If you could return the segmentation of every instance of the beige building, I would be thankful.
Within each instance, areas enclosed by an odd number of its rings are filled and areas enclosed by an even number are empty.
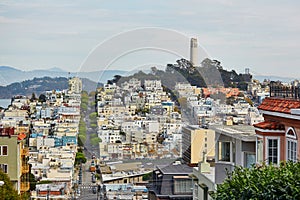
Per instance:
[[[82,91],[82,82],[80,78],[76,77],[69,79],[69,93],[73,93],[80,94]]]
[[[186,162],[191,165],[197,165],[199,161],[203,161],[203,152],[205,152],[207,156],[207,159],[210,160],[214,159],[215,155],[215,133],[213,130],[200,128],[201,127],[194,125],[196,126],[191,126],[183,127],[182,130],[182,146],[183,160]]]

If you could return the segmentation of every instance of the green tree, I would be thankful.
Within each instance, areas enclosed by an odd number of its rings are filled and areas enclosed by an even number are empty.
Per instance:
[[[86,163],[87,160],[85,156],[82,152],[77,152],[76,154],[75,161],[75,165],[78,164],[82,163]]]
[[[270,165],[255,166],[248,168],[236,167],[234,171],[228,174],[228,178],[221,184],[217,186],[217,191],[213,194],[213,198],[219,200],[224,200],[241,199],[245,200],[250,199],[256,200],[267,199],[280,199],[284,200],[291,199],[300,199],[300,162],[295,163],[291,162],[287,162],[285,163],[281,163],[280,166]]]
[[[87,111],[88,107],[87,104],[83,103],[81,104],[81,108],[83,111]]]
[[[84,90],[81,94],[81,103],[88,105],[89,97],[87,92],[85,91]]]
[[[5,173],[0,169],[0,181],[2,181],[5,183],[1,186],[0,187],[0,199],[15,200],[19,199],[19,196],[17,192],[14,188],[7,174]]]
[[[46,102],[46,96],[43,94],[42,93],[39,97],[39,101],[43,103],[44,102]]]
[[[91,126],[89,127],[93,128],[97,128],[97,124],[95,123],[93,123],[89,125]]]
[[[50,180],[43,180],[41,181],[40,181],[37,183],[38,185],[43,184],[50,184],[54,182]]]
[[[86,136],[84,135],[79,135],[78,138],[78,145],[82,147],[82,145],[83,147],[86,141]]]
[[[249,103],[249,105],[253,106],[253,103],[251,99],[247,97],[245,97],[245,101]]]
[[[142,180],[145,181],[147,181],[151,179],[152,177],[152,172],[148,172],[150,173],[147,173],[142,176]]]
[[[91,144],[94,146],[99,145],[99,142],[101,142],[101,139],[97,137],[94,137],[90,139]]]
[[[97,112],[92,112],[89,116],[90,120],[96,119],[97,117]]]
[[[36,189],[36,186],[37,182],[34,175],[31,173],[29,175],[30,189],[31,191]]]
[[[93,107],[95,107],[97,103],[95,101],[91,101],[93,102],[90,102],[90,106]]]

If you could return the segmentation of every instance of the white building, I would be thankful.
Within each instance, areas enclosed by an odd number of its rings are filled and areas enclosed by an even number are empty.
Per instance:
[[[76,77],[69,79],[69,93],[73,93],[80,94],[82,91],[82,82],[80,78]]]

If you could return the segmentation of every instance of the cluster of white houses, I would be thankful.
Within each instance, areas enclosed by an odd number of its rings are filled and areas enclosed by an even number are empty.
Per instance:
[[[145,80],[143,89],[141,86],[141,81],[132,78],[131,80],[122,84],[122,87],[115,84],[106,84],[103,88],[98,89],[97,98],[98,125],[99,127],[98,134],[102,141],[100,144],[100,154],[102,160],[121,159],[163,158],[178,157],[181,155],[181,136],[180,132],[182,127],[181,114],[175,110],[175,104],[171,101],[169,95],[164,91],[160,80]],[[158,141],[162,138],[161,142]]]
[[[0,166],[3,172],[7,173],[15,188],[21,195],[30,190],[29,173],[33,174],[38,183],[49,183],[47,184],[37,184],[36,189],[31,191],[31,199],[50,198],[54,198],[67,199],[71,197],[73,184],[76,179],[74,166],[75,158],[77,151],[77,142],[78,128],[80,117],[80,110],[82,83],[79,78],[73,78],[69,80],[70,89],[63,91],[59,91],[55,90],[46,92],[45,97],[38,99],[30,98],[23,96],[16,96],[12,98],[11,105],[6,109],[2,111],[2,116],[0,122],[0,147],[1,151],[0,158]]]
[[[181,99],[180,105],[172,101],[169,94],[164,90],[160,80],[146,80],[142,82],[136,79],[132,79],[119,85],[114,84],[107,84],[97,90],[97,117],[100,157],[102,164],[106,162],[102,169],[109,166],[109,173],[102,172],[102,183],[115,183],[106,185],[107,197],[112,199],[122,195],[132,199],[209,199],[208,191],[216,189],[216,185],[223,182],[226,177],[226,169],[232,171],[236,165],[247,167],[263,162],[277,164],[286,160],[297,162],[300,156],[299,140],[300,134],[300,114],[299,87],[288,87],[271,86],[269,96],[256,108],[251,106],[242,98],[238,89],[218,88],[198,88],[185,83],[178,83],[175,87],[177,96]],[[76,179],[74,165],[77,148],[78,127],[80,118],[80,109],[82,84],[80,79],[74,77],[70,82],[70,88],[66,91],[48,91],[44,102],[24,97],[14,97],[10,107],[3,111],[0,123],[0,166],[4,172],[8,174],[16,190],[21,194],[30,190],[28,173],[32,173],[39,182],[47,181],[50,183],[37,185],[35,190],[31,192],[32,199],[36,199],[49,197],[65,199],[72,197],[72,187]],[[208,96],[213,93],[224,93],[226,97],[233,97],[234,101],[229,106]],[[137,184],[142,182],[142,177],[149,172],[153,174],[146,188]],[[153,165],[157,160],[172,159],[178,161],[161,165]],[[154,161],[147,166],[141,162],[145,159]],[[135,161],[130,163],[110,162],[118,160]],[[137,195],[138,190],[142,195]]]

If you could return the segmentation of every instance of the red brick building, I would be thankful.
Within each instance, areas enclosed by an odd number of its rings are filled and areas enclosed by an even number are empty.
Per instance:
[[[269,97],[271,98],[266,98],[258,108],[263,115],[265,121],[254,125],[257,137],[256,146],[256,161],[260,163],[262,162],[277,164],[281,161],[291,160],[295,162],[300,159],[300,101],[295,98],[287,98]]]

